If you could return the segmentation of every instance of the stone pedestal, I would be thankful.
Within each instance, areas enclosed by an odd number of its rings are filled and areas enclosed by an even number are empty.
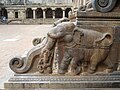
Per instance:
[[[43,89],[51,89],[49,90],[53,89],[58,90],[56,89],[63,90],[63,89],[66,90],[82,89],[84,88],[86,90],[88,87],[89,89],[90,90],[93,88],[96,88],[102,90],[104,90],[99,88],[111,88],[109,89],[116,88],[120,88],[120,72],[114,72],[111,74],[101,74],[86,76],[61,76],[57,75],[59,76],[53,75],[54,76],[49,75],[29,74],[22,74],[24,75],[17,74],[7,82],[5,84],[5,89],[10,90],[18,90],[16,89],[23,90],[23,89],[26,90],[30,89],[34,90],[38,90],[42,88]]]
[[[101,6],[101,10],[103,10],[102,14],[101,12],[98,12],[94,10],[90,11],[92,10],[89,11],[85,10],[87,11],[82,11],[78,10],[76,14],[76,15],[78,19],[77,21],[78,21],[77,25],[80,26],[88,26],[86,27],[92,26],[96,26],[109,27],[120,26],[120,1],[118,0],[113,9],[110,9],[112,10],[105,13],[104,12],[104,8],[105,8],[108,6],[104,7]],[[96,2],[100,0],[94,0],[92,1],[96,1]],[[113,1],[108,3],[110,3],[114,2],[114,0],[111,0]],[[98,3],[94,3],[94,5],[98,4],[99,2]],[[112,5],[111,3],[111,7],[108,8],[111,8],[112,6]],[[106,0],[108,2],[109,0],[108,1]],[[109,4],[108,5],[109,7]],[[97,9],[97,6],[96,7]],[[107,12],[107,9],[106,10]]]
[[[92,13],[93,12],[89,13],[83,12],[82,13],[78,13],[78,21],[77,26],[80,28],[91,30],[93,32],[107,33],[113,36],[114,40],[113,45],[111,49],[109,54],[106,59],[110,60],[111,62],[107,64],[109,64],[114,63],[114,67],[112,67],[114,71],[110,73],[105,74],[105,72],[103,72],[106,68],[106,66],[104,67],[103,63],[99,65],[99,63],[96,71],[98,71],[97,73],[84,75],[82,77],[82,74],[77,75],[73,75],[69,74],[69,72],[64,75],[57,74],[60,67],[60,63],[62,62],[64,55],[65,51],[64,44],[65,43],[61,44],[63,42],[57,42],[58,48],[58,54],[55,56],[58,56],[57,62],[56,63],[58,64],[58,68],[56,70],[56,74],[53,72],[52,74],[50,71],[50,73],[47,71],[51,70],[53,71],[53,63],[55,62],[55,58],[51,55],[50,59],[48,59],[51,62],[49,63],[48,64],[48,69],[46,69],[46,71],[42,72],[42,70],[38,72],[39,69],[42,69],[44,70],[44,68],[40,68],[42,63],[43,65],[44,63],[45,62],[40,62],[39,60],[44,60],[44,58],[42,59],[41,58],[40,56],[42,48],[40,48],[46,46],[44,45],[48,45],[47,47],[51,46],[51,48],[54,44],[55,40],[54,38],[52,41],[50,37],[49,39],[47,40],[43,40],[43,43],[35,47],[24,57],[16,58],[12,59],[10,63],[11,69],[15,72],[20,73],[24,73],[22,74],[15,74],[9,81],[4,84],[5,89],[8,90],[38,90],[42,89],[55,90],[79,90],[83,89],[84,90],[94,90],[94,88],[100,90],[108,90],[107,87],[110,90],[114,90],[118,88],[120,89],[120,69],[119,71],[120,65],[120,41],[119,37],[120,33],[119,21],[117,21],[115,17],[110,16],[110,18],[106,18],[109,17],[109,13],[108,16],[107,13],[105,17],[98,16],[101,14]],[[87,70],[83,69],[84,67],[82,69],[83,74],[85,72],[87,72]],[[92,14],[95,14],[96,16],[97,17],[92,17],[91,13]],[[74,53],[81,49],[77,48],[76,51],[72,52]],[[29,70],[30,71],[35,71],[35,72],[30,74]],[[45,42],[50,39],[51,40],[51,42]],[[71,50],[75,48],[73,47],[71,47]],[[42,53],[45,53],[44,55],[48,55],[45,52]],[[46,61],[47,60],[47,57],[45,56]],[[39,68],[38,67],[38,62],[39,64]],[[45,73],[49,73],[50,74],[45,74]],[[71,32],[68,33],[71,34]],[[56,54],[56,52],[53,53]],[[70,69],[67,70],[70,71]],[[115,16],[118,17],[120,16]],[[77,52],[76,55],[77,57]],[[89,64],[88,67],[90,66]],[[24,68],[23,66],[24,64]]]
[[[120,13],[117,11],[106,13],[101,13],[94,11],[88,12],[84,12],[78,11],[76,17],[77,15],[77,25],[75,25],[71,22],[67,22],[61,23],[52,28],[47,34],[46,38],[41,41],[38,45],[31,49],[27,54],[11,59],[10,63],[10,67],[16,74],[7,82],[4,84],[6,90],[37,90],[41,89],[68,90],[72,90],[79,89],[77,90],[86,89],[90,90],[92,89],[105,90],[103,89],[108,88],[112,90],[116,90],[113,88],[119,88],[120,90]]]
[[[88,26],[86,27],[94,26],[109,27],[119,26],[120,24],[120,13],[119,12],[115,12],[103,13],[93,11],[89,12],[84,12],[78,11],[77,14],[77,19],[78,17],[77,21],[77,25],[80,26]]]

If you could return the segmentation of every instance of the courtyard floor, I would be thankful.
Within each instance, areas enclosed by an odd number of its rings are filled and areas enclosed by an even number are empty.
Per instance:
[[[15,74],[14,73],[11,69],[10,71],[9,65],[9,61],[15,56],[21,55],[26,51],[30,50],[33,46],[32,44],[32,40],[37,37],[41,37],[45,36],[48,31],[48,29],[49,31],[51,27],[52,29],[52,25],[0,25],[0,89],[3,89],[4,87],[4,82],[6,82],[11,77]]]

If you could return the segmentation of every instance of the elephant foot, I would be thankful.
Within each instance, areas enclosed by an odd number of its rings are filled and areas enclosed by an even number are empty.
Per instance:
[[[90,74],[96,73],[95,72],[95,70],[92,70],[90,69],[86,72]]]
[[[60,74],[64,74],[68,71],[60,69],[59,69],[58,72]]]
[[[52,72],[52,68],[51,67],[47,67],[45,71],[43,72],[46,74],[51,74]]]
[[[71,71],[73,75],[79,75],[81,71],[81,68],[79,67],[75,68],[77,69],[72,69]]]
[[[91,75],[91,74],[87,72],[84,72],[80,74],[82,75],[80,76],[84,76]]]
[[[120,71],[120,66],[118,66],[117,71]]]
[[[115,70],[111,69],[107,69],[102,72],[106,74],[108,73],[111,73]]]

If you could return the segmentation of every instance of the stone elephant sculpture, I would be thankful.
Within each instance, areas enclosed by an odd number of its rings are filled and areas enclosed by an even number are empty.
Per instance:
[[[65,74],[68,70],[69,66],[71,66],[71,70],[73,74],[79,74],[81,71],[81,65],[84,64],[82,63],[87,61],[91,62],[88,64],[90,64],[87,72],[91,74],[95,72],[97,67],[100,62],[104,62],[106,59],[110,51],[111,45],[112,47],[113,40],[113,36],[109,33],[102,33],[95,31],[91,30],[87,30],[78,28],[75,28],[72,33],[73,34],[68,34],[64,36],[64,38],[60,41],[64,40],[63,41],[65,44],[65,48],[66,46],[65,51],[63,57],[63,58],[59,67],[58,73],[59,72],[61,74]],[[113,70],[112,69],[114,65],[115,64],[111,64],[110,65],[111,61],[109,61],[108,60],[107,65],[109,69],[109,72]],[[51,36],[52,37],[56,35],[54,35],[52,36],[52,33]],[[57,34],[56,34],[57,36],[59,35]],[[58,33],[60,33],[59,31]]]
[[[52,28],[48,33],[48,34],[41,42],[40,44],[39,42],[39,38],[38,40],[37,38],[38,41],[36,41],[36,39],[34,40],[38,43],[35,43],[35,47],[33,47],[30,51],[19,57],[16,57],[12,58],[9,64],[10,68],[16,73],[25,73],[29,72],[32,68],[33,63],[39,59],[40,60],[36,63],[38,63],[37,68],[40,73],[52,73],[52,63],[54,50],[56,43],[56,41],[60,38],[61,38],[66,34],[63,32],[70,31],[68,30],[72,31],[75,27],[75,25],[73,23],[69,22],[63,22],[65,23],[61,23]],[[55,35],[53,34],[57,32],[61,32],[62,33],[57,33],[57,36],[53,36]]]
[[[56,43],[58,39],[63,38],[66,34],[66,32],[70,31],[71,32],[75,27],[75,25],[73,23],[69,22],[63,22],[65,23],[61,23],[52,28],[47,34],[48,38],[49,38],[46,45],[41,50],[41,55],[39,56],[41,56],[38,64],[39,72],[42,73],[52,73],[52,62],[54,61],[50,60],[54,57],[51,57],[51,54],[53,56],[54,51],[53,48],[55,48]]]

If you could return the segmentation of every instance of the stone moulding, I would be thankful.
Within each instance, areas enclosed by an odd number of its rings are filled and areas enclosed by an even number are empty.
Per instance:
[[[98,74],[100,75],[83,76],[54,76],[44,75],[46,76],[42,75],[31,75],[29,74],[25,75],[27,74],[20,75],[18,74],[14,76],[14,77],[9,80],[9,83],[5,83],[5,88],[8,89],[12,88],[17,89],[15,88],[24,89],[41,89],[39,88],[46,89],[66,89],[70,88],[73,89],[88,88],[90,89],[95,88],[99,88],[101,90],[100,88],[120,88],[120,83],[119,85],[120,77],[120,73],[113,72],[115,73],[113,74],[106,74],[102,75]]]

